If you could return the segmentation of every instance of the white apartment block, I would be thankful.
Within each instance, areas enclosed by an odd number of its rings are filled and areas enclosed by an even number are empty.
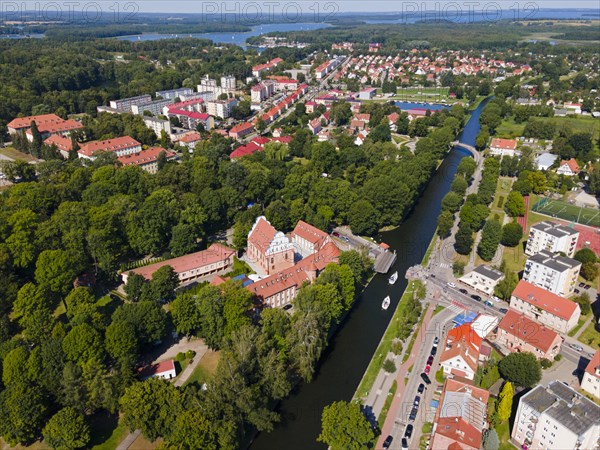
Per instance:
[[[523,280],[563,297],[567,297],[573,294],[581,266],[580,262],[570,258],[554,254],[546,250],[545,249],[533,256],[529,257],[525,265],[523,276]]]
[[[221,88],[223,92],[232,93],[236,90],[236,79],[234,76],[228,75],[230,76],[222,76],[221,79]]]
[[[153,130],[156,135],[160,138],[162,131],[165,131],[170,136],[172,132],[170,120],[165,120],[152,117],[144,117],[143,120],[145,125],[149,128]]]
[[[214,100],[206,102],[207,113],[212,116],[219,117],[223,119],[230,117],[233,107],[237,104],[237,100],[233,99],[226,100]]]
[[[511,437],[523,448],[557,450],[573,449],[590,450],[599,448],[600,430],[600,407],[572,388],[560,381],[553,381],[547,387],[537,386],[522,397],[519,403]]]
[[[190,88],[179,88],[175,89],[160,91],[156,91],[156,98],[160,97],[163,99],[167,99],[174,100],[177,98],[181,98],[182,96],[191,95],[194,93],[194,90]]]
[[[131,112],[133,106],[151,102],[152,100],[151,96],[147,94],[140,96],[122,99],[110,101],[110,107],[120,112]]]
[[[137,105],[132,105],[131,110],[132,113],[138,115],[143,115],[146,111],[150,113],[154,116],[161,115],[164,107],[168,105],[172,104],[174,99],[161,99]]]
[[[579,237],[579,232],[573,228],[567,227],[558,223],[549,221],[544,221],[531,226],[527,243],[525,254],[532,256],[538,253],[542,250],[547,250],[553,253],[563,252],[569,257],[573,257],[576,249],[576,245]]]
[[[255,85],[251,89],[251,102],[254,104],[259,104],[263,101],[269,98],[274,95],[275,89],[275,82],[268,80]]]

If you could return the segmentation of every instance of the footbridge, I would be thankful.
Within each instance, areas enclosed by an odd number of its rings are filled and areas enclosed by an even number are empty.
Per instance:
[[[475,147],[472,146],[458,141],[451,142],[453,146],[457,146],[462,148],[466,150],[471,153],[476,162],[479,163],[481,159],[481,154],[477,151]]]

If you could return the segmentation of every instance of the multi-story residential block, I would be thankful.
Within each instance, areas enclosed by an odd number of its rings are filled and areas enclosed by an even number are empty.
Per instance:
[[[569,296],[573,294],[581,266],[580,262],[570,258],[554,254],[546,250],[543,250],[533,256],[529,257],[526,262],[523,275],[523,279],[528,282],[561,296]]]
[[[153,117],[144,117],[143,120],[145,125],[152,130],[153,130],[157,137],[161,136],[162,131],[166,132],[169,136],[172,132],[172,130],[170,121]]]
[[[154,174],[158,172],[159,154],[164,153],[167,161],[176,159],[178,155],[161,147],[153,147],[136,153],[118,157],[118,161],[124,166],[135,165],[148,172]]]
[[[539,359],[547,359],[552,360],[560,351],[562,343],[562,338],[556,333],[543,325],[528,318],[524,315],[510,308],[498,325],[498,333],[496,342],[510,352],[531,352]]]
[[[566,334],[577,325],[581,312],[580,306],[575,302],[557,295],[551,292],[523,280],[521,280],[513,292],[510,301],[510,307],[515,310],[555,331]]]
[[[597,350],[587,366],[586,367],[581,384],[581,388],[587,392],[591,394],[597,398],[600,398],[600,350]]]
[[[569,257],[573,257],[579,236],[579,232],[573,228],[565,226],[559,223],[548,221],[544,221],[532,225],[530,229],[525,254],[532,256],[538,253],[542,250],[546,250],[555,253],[561,252]]]
[[[141,143],[128,136],[100,141],[93,141],[81,144],[78,153],[79,158],[90,159],[95,159],[94,153],[98,152],[112,152],[116,153],[117,157],[120,157],[137,153],[142,151]]]
[[[131,110],[132,113],[138,115],[143,115],[147,112],[155,116],[162,115],[163,108],[173,103],[174,99],[162,99],[149,102],[136,105],[132,105]]]
[[[497,284],[504,278],[504,274],[500,271],[490,266],[485,265],[481,265],[459,279],[463,283],[478,291],[488,295],[492,295]]]
[[[600,436],[600,407],[561,381],[552,381],[547,387],[537,386],[520,398],[511,436],[520,448],[558,450],[573,449],[579,450],[590,449],[598,449]]]
[[[445,381],[433,425],[431,442],[429,448],[436,449],[446,449],[477,450],[481,449],[483,433],[487,427],[487,404],[489,397],[488,391],[454,379],[449,378]]]
[[[222,76],[221,79],[221,87],[222,91],[227,93],[231,93],[235,92],[236,88],[236,79],[233,75],[229,75],[227,76]]]
[[[179,88],[177,89],[158,91],[156,93],[156,97],[164,99],[174,100],[183,96],[190,95],[194,94],[194,90],[190,88]]]
[[[209,77],[208,73],[204,78],[201,79],[201,83],[197,88],[198,92],[207,91],[215,92],[218,90],[217,81],[214,79],[209,78]]]
[[[271,80],[266,80],[260,83],[259,83],[251,88],[251,102],[255,104],[259,104],[263,101],[269,98],[274,95],[275,89],[275,82]]]
[[[471,380],[474,378],[481,355],[482,337],[468,324],[464,324],[449,331],[444,350],[441,355],[440,359],[440,363],[446,376],[450,375],[457,376]]]
[[[192,154],[196,145],[201,141],[201,137],[199,133],[195,132],[190,132],[181,137],[178,141],[179,144],[187,148]]]
[[[266,275],[270,275],[274,273],[282,272],[294,266],[294,245],[285,234],[276,230],[264,216],[260,216],[256,220],[248,236],[248,242],[246,258],[259,266]]]
[[[110,101],[110,107],[120,112],[131,112],[132,106],[139,105],[151,102],[153,100],[149,94],[145,94],[143,95],[129,98],[114,100]]]
[[[206,102],[207,113],[212,116],[219,117],[225,119],[231,116],[232,108],[238,104],[237,99],[228,99],[226,100],[213,100]]]
[[[213,243],[208,249],[198,252],[127,271],[121,274],[124,283],[127,283],[128,276],[132,273],[136,273],[145,277],[146,279],[151,280],[152,276],[157,270],[164,266],[170,266],[178,276],[180,283],[186,283],[192,281],[201,279],[210,281],[216,274],[221,274],[229,270],[233,265],[233,258],[235,251],[219,243]]]

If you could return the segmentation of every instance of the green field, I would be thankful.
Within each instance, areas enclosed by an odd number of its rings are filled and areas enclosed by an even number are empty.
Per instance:
[[[600,227],[600,211],[590,208],[579,207],[561,200],[554,200],[547,198],[542,198],[532,206],[532,211],[558,218],[582,224],[596,227]]]

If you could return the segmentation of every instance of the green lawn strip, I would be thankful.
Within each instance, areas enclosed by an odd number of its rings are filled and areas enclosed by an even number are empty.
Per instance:
[[[29,154],[24,153],[19,151],[12,147],[8,147],[4,148],[0,148],[0,154],[1,154],[11,159],[16,160],[22,160],[27,162],[36,161],[36,158]]]
[[[523,131],[525,127],[526,123],[515,123],[513,118],[509,118],[502,121],[500,125],[496,130],[496,137],[501,138],[515,138],[523,135]]]
[[[432,316],[433,316],[445,309],[445,306],[441,305],[437,305],[433,312]]]
[[[397,384],[396,380],[394,380],[390,389],[383,407],[379,415],[378,420],[378,424],[380,429],[382,428],[385,422],[390,407],[394,397],[397,390]]]
[[[572,337],[573,336],[576,334],[583,325],[585,322],[589,317],[589,315],[581,315],[576,326],[572,330],[568,332],[568,336]]]
[[[436,372],[435,377],[437,382],[443,384],[445,380],[444,371],[443,372],[443,367],[439,367],[441,368]]]
[[[583,333],[579,336],[578,340],[583,343],[590,346],[595,349],[600,348],[600,332],[596,328],[596,324],[594,320],[586,327]]]
[[[431,241],[427,249],[422,261],[422,266],[424,267],[428,265],[429,260],[437,242],[438,238],[437,234],[434,234],[434,236]]]
[[[363,398],[367,396],[381,368],[383,363],[389,352],[392,343],[395,338],[398,323],[404,315],[404,306],[408,297],[412,295],[413,289],[412,290],[413,282],[410,282],[400,300],[400,301],[392,319],[389,324],[380,343],[375,352],[364,375],[355,394],[355,398]]]
[[[92,450],[114,450],[123,439],[124,439],[128,432],[128,428],[122,419],[120,420],[112,430],[110,429],[113,425],[104,420],[93,417],[91,421],[91,434],[92,440],[90,444]],[[104,441],[100,442],[104,433],[110,433]]]
[[[515,448],[510,442],[510,432],[509,423],[510,422],[506,421],[495,428],[499,438],[500,443],[499,450],[514,450]]]
[[[428,304],[424,304],[423,307],[419,321],[412,335],[411,339],[402,359],[402,363],[404,363],[409,357],[415,342],[423,321],[424,320],[426,309],[427,311]]]
[[[215,371],[220,357],[220,353],[218,352],[208,351],[202,358],[200,362],[194,370],[191,375],[188,379],[184,384],[184,386],[193,383],[197,383],[199,386],[210,380]]]

